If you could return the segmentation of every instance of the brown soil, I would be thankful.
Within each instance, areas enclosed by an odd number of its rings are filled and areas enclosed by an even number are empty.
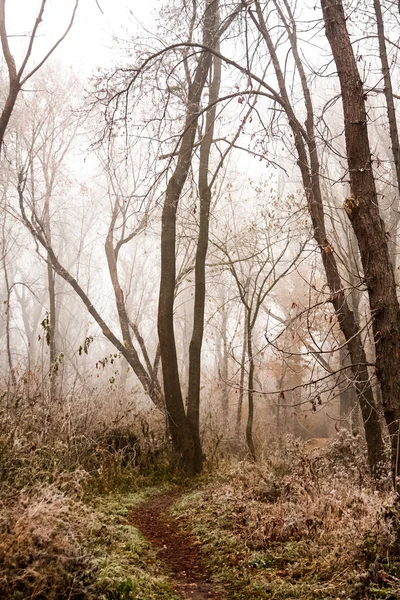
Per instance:
[[[151,499],[146,503],[129,511],[129,521],[137,527],[141,532],[158,550],[159,557],[170,570],[175,589],[184,599],[199,600],[223,600],[222,596],[215,591],[210,581],[209,574],[204,564],[198,542],[193,536],[181,532],[173,518],[169,515],[169,510],[181,494],[172,492]]]

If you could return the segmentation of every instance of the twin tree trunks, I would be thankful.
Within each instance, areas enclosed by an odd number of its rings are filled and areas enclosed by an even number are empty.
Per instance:
[[[165,404],[177,467],[189,475],[201,472],[203,460],[200,436],[200,398],[201,352],[204,322],[205,288],[205,262],[207,253],[209,212],[211,193],[208,181],[208,160],[213,134],[215,112],[209,111],[206,123],[206,130],[200,149],[199,188],[200,196],[200,221],[195,264],[195,288],[193,332],[189,350],[189,374],[187,407],[185,411],[180,380],[174,329],[174,308],[176,273],[176,230],[177,210],[181,194],[189,173],[196,136],[202,95],[213,63],[213,56],[211,52],[203,51],[200,56],[192,79],[189,84],[185,124],[178,151],[176,167],[167,185],[162,216],[161,245],[161,271],[158,316],[158,329],[163,377]],[[203,24],[203,45],[213,49],[217,43],[217,34],[219,26],[219,2],[215,0],[207,0]],[[215,81],[216,68],[214,66],[214,80],[210,90],[210,97],[213,91],[218,95],[219,83]]]

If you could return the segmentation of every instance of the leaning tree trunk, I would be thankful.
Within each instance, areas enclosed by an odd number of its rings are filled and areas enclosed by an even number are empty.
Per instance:
[[[392,451],[392,467],[396,478],[399,472],[398,447],[398,437],[400,410],[400,310],[397,298],[394,275],[389,255],[387,237],[384,225],[379,213],[378,200],[373,172],[368,132],[364,90],[357,66],[346,25],[346,18],[341,0],[321,0],[326,34],[331,47],[341,86],[347,156],[349,171],[351,196],[344,202],[344,207],[356,235],[363,267],[365,282],[368,291],[376,353],[376,374],[381,386],[384,415],[391,435]]]
[[[325,224],[325,218],[320,181],[320,168],[315,136],[314,114],[310,91],[298,49],[295,20],[287,0],[283,0],[291,22],[286,20],[279,2],[273,0],[287,31],[296,66],[299,72],[307,115],[305,132],[296,116],[287,91],[284,75],[259,3],[255,2],[257,18],[251,12],[253,20],[263,36],[272,60],[285,110],[293,134],[303,186],[306,194],[313,228],[313,235],[320,249],[323,265],[331,295],[331,300],[340,327],[346,340],[351,358],[353,378],[362,414],[368,451],[368,459],[371,472],[377,472],[377,467],[384,461],[384,447],[378,415],[370,383],[366,357],[357,322],[345,295],[334,252],[331,244],[328,239]]]

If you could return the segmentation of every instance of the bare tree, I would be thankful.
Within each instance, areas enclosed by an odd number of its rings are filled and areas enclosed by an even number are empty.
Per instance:
[[[198,400],[194,387],[198,388],[198,366],[194,367],[196,371],[196,383],[192,378],[190,417],[185,412],[180,383],[174,329],[174,300],[176,273],[175,241],[177,207],[181,193],[189,172],[197,128],[197,120],[203,91],[212,62],[212,54],[206,51],[201,54],[188,90],[184,130],[179,147],[176,166],[167,186],[163,210],[161,240],[161,270],[158,321],[158,329],[162,364],[164,392],[171,434],[178,462],[186,472],[191,473],[201,471],[202,455],[198,434]],[[214,0],[207,0],[203,20],[203,44],[208,47],[214,46],[218,29],[218,2]],[[197,283],[203,287],[201,262],[205,260],[207,244],[200,240],[204,247],[199,249],[197,265]],[[202,324],[192,343],[192,356],[198,362],[201,346]],[[203,200],[203,219],[202,228],[207,228],[207,207]],[[203,294],[201,290],[197,300],[199,304],[204,302]],[[206,180],[203,185],[202,193],[208,195]]]
[[[39,26],[42,21],[46,6],[48,0],[41,0],[40,7],[33,27],[28,39],[28,45],[19,67],[18,68],[10,49],[6,25],[6,0],[0,0],[0,36],[3,54],[7,66],[9,79],[9,87],[5,102],[0,115],[0,152],[2,151],[5,133],[15,106],[18,96],[26,82],[31,79],[33,75],[38,72],[65,38],[72,27],[78,6],[80,0],[76,0],[68,26],[60,38],[55,42],[44,56],[37,62],[35,66],[28,69],[28,64],[31,58],[34,45],[38,32]]]
[[[252,459],[256,460],[256,453],[253,438],[256,355],[260,352],[256,348],[255,332],[260,312],[268,297],[279,282],[293,270],[304,248],[304,243],[300,244],[300,249],[292,256],[287,256],[289,247],[295,241],[291,239],[272,239],[276,237],[268,231],[268,225],[265,221],[265,230],[261,230],[253,222],[248,230],[237,233],[233,237],[231,244],[213,240],[213,244],[220,252],[233,278],[244,314],[243,323],[243,350],[240,371],[240,394],[238,410],[238,421],[241,414],[241,404],[243,400],[244,376],[247,371],[246,383],[248,406],[248,411],[246,429],[246,440],[249,453]],[[273,247],[278,248],[276,257]],[[259,216],[255,221],[264,221]]]
[[[38,98],[38,107],[25,129],[21,124],[16,138],[19,145],[20,163],[15,167],[18,171],[17,189],[19,201],[20,216],[37,244],[43,249],[48,274],[49,302],[48,320],[45,324],[50,350],[50,368],[52,396],[55,392],[55,356],[57,352],[55,334],[56,330],[55,273],[75,291],[107,338],[128,362],[144,389],[157,407],[163,410],[164,404],[157,376],[159,357],[157,352],[154,363],[150,364],[147,352],[137,324],[133,322],[128,312],[118,272],[118,261],[121,250],[146,228],[148,213],[146,207],[130,225],[136,212],[131,206],[134,194],[116,188],[119,179],[105,169],[104,177],[109,183],[109,194],[112,213],[105,242],[106,257],[115,297],[115,303],[122,335],[122,342],[94,307],[90,292],[79,279],[79,264],[74,263],[73,253],[68,252],[69,260],[63,257],[62,247],[64,235],[53,236],[54,195],[61,194],[69,182],[66,173],[70,164],[73,146],[77,139],[78,129],[82,131],[83,119],[72,110],[70,105],[71,87],[70,81],[68,87],[56,83],[52,90],[42,99]],[[87,342],[82,347],[88,349]],[[45,77],[51,80],[48,72]]]
[[[384,449],[378,416],[370,384],[365,353],[357,324],[348,303],[340,276],[333,248],[327,236],[320,179],[320,167],[316,140],[313,105],[310,91],[297,43],[296,21],[288,1],[284,0],[283,4],[274,2],[278,14],[288,38],[295,66],[299,75],[307,117],[304,129],[294,110],[276,48],[266,21],[261,3],[257,0],[254,2],[255,10],[248,6],[249,15],[266,44],[274,69],[279,91],[275,93],[276,97],[286,114],[293,138],[305,193],[307,198],[313,229],[314,237],[318,245],[331,295],[330,299],[335,309],[338,321],[349,346],[354,377],[364,423],[368,448],[370,467],[374,472],[384,457]]]
[[[365,282],[368,292],[376,352],[376,374],[381,386],[385,419],[391,435],[392,451],[392,467],[396,477],[399,471],[398,446],[400,415],[400,373],[398,367],[400,356],[400,309],[396,293],[396,286],[388,249],[388,243],[384,224],[381,218],[372,165],[364,87],[359,73],[346,24],[346,17],[341,0],[321,0],[326,34],[331,47],[340,83],[344,116],[345,135],[351,194],[345,201],[344,207],[356,235],[364,273]]]
[[[189,350],[189,369],[188,392],[187,415],[194,439],[195,447],[195,471],[200,472],[202,468],[202,454],[200,436],[200,391],[201,369],[201,352],[204,330],[206,286],[206,262],[209,234],[209,222],[210,214],[212,178],[209,174],[210,170],[210,155],[214,137],[217,103],[219,97],[221,81],[221,58],[215,57],[213,61],[212,79],[209,90],[208,102],[211,107],[206,115],[204,135],[201,140],[199,152],[199,161],[198,184],[200,203],[200,216],[195,265],[195,293],[193,311],[193,330]],[[218,5],[211,10],[215,10],[215,16],[210,17],[210,33],[214,38],[219,24]],[[219,43],[217,38],[213,44],[216,50],[219,50]]]

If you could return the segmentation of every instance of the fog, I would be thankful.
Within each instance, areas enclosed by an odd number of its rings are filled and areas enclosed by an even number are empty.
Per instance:
[[[69,25],[75,2],[6,2],[3,32],[2,93],[3,118],[11,96],[14,58],[16,89],[9,122],[4,119],[1,178],[2,202],[1,344],[0,375],[7,407],[16,402],[22,410],[41,405],[50,419],[60,410],[82,416],[93,431],[114,423],[135,424],[139,413],[168,421],[167,437],[178,449],[180,432],[192,427],[196,445],[212,431],[229,448],[255,456],[264,452],[269,440],[291,434],[305,439],[328,437],[343,427],[355,432],[364,429],[356,398],[360,390],[347,343],[357,337],[364,384],[370,391],[370,402],[380,402],[379,381],[374,370],[376,333],[368,286],[364,280],[365,260],[343,205],[352,195],[339,82],[319,7],[275,3],[270,13],[227,2],[219,3],[208,24],[203,3],[159,2],[135,3],[80,0],[69,33],[51,53]],[[382,73],[377,39],[363,38],[371,22],[365,12],[358,20],[356,7],[349,25],[354,42],[354,58],[365,84],[372,164],[391,261],[397,278],[398,193],[387,112],[382,100]],[[395,46],[388,46],[393,80],[398,77]],[[398,14],[389,5],[385,17],[388,27],[397,22]],[[43,19],[31,37],[40,6],[44,7]],[[352,319],[351,336],[342,326],[346,318]]]

